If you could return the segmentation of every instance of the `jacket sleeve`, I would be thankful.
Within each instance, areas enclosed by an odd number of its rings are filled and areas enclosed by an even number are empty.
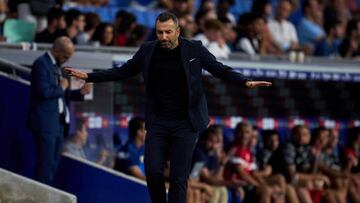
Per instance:
[[[212,55],[200,42],[200,62],[202,67],[210,73],[215,76],[225,81],[236,85],[240,85],[245,87],[245,83],[250,80],[242,74],[238,72],[237,72],[232,68],[223,64],[222,63],[217,61],[214,55]]]
[[[72,101],[82,101],[84,100],[84,96],[85,95],[81,94],[81,90],[80,89],[78,90],[70,90],[69,93],[69,99]]]
[[[33,65],[31,74],[32,80],[31,78],[32,83],[32,87],[33,89],[40,98],[45,99],[54,99],[62,97],[64,95],[64,91],[60,85],[56,85],[51,79],[50,74],[52,74],[46,66],[41,60],[36,60]]]
[[[119,67],[101,71],[97,72],[89,73],[86,82],[102,82],[111,81],[122,80],[138,74],[141,70],[141,60],[143,60],[143,56],[142,58],[143,52],[142,46],[135,54],[131,59],[129,59],[126,63]]]

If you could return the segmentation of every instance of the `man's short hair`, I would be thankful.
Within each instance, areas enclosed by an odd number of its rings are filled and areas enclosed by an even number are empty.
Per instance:
[[[137,117],[132,118],[129,122],[128,127],[129,136],[129,140],[131,140],[135,139],[135,138],[137,134],[137,130],[142,129],[145,122],[143,118]]]
[[[71,9],[67,11],[65,15],[65,18],[67,27],[68,27],[72,25],[74,20],[78,19],[81,15],[83,15],[79,10],[75,9]]]
[[[206,20],[204,24],[205,29],[208,30],[214,30],[218,31],[222,29],[222,25],[221,21],[220,21],[216,19],[208,19],[210,20]]]
[[[175,27],[179,27],[179,23],[178,19],[175,14],[168,12],[163,12],[161,13],[157,16],[155,24],[157,21],[161,22],[165,22],[171,19],[172,20],[173,20],[175,25],[177,26]]]
[[[52,7],[47,14],[47,18],[48,24],[50,24],[54,21],[59,19],[64,16],[65,16],[65,12],[60,8],[54,7]]]

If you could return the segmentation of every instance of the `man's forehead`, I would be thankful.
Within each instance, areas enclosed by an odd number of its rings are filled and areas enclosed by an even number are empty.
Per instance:
[[[157,21],[156,24],[156,29],[172,29],[176,28],[175,22],[173,20],[169,19],[169,20],[163,22]]]

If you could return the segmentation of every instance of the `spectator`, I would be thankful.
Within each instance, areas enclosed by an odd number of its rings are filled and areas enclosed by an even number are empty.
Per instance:
[[[360,127],[355,127],[351,129],[349,129],[348,134],[347,146],[345,150],[346,160],[345,166],[344,169],[346,173],[350,174],[349,185],[349,193],[350,199],[354,202],[360,202],[360,193],[359,195],[360,187],[360,165],[359,161],[360,153]]]
[[[187,14],[179,17],[180,33],[181,36],[187,39],[189,39],[193,38],[195,33],[196,33],[198,28],[192,15],[191,14]]]
[[[17,19],[32,23],[36,25],[36,31],[39,32],[43,31],[46,27],[47,26],[46,17],[47,14],[52,7],[55,6],[56,1],[54,0],[43,1],[41,0],[17,0],[19,1],[14,1],[16,5],[17,9]]]
[[[198,10],[195,16],[195,20],[197,25],[198,25],[199,30],[197,31],[200,33],[204,31],[205,30],[204,25],[207,20],[213,19],[217,19],[217,15],[215,11],[213,10],[209,10],[202,9]]]
[[[302,4],[302,9],[303,17],[300,21],[297,27],[297,31],[300,43],[300,45],[305,45],[309,47],[307,53],[308,54],[312,54],[315,46],[317,42],[318,42],[325,37],[325,33],[322,27],[322,23],[323,18],[322,7],[319,3],[318,0],[304,0]]]
[[[237,37],[237,33],[235,29],[235,28],[230,20],[226,18],[220,19],[223,25],[222,28],[222,35],[227,45],[231,51],[234,51],[235,49],[235,45]]]
[[[344,35],[344,27],[342,22],[338,20],[332,21],[325,20],[324,28],[326,33],[326,38],[322,39],[321,41],[317,43],[315,50],[314,55],[319,56],[334,56],[338,55],[338,52],[339,46]]]
[[[298,39],[295,27],[291,22],[286,19],[290,16],[292,10],[292,6],[289,0],[280,0],[277,5],[276,14],[274,19],[269,20],[268,24],[267,24],[272,37],[277,45],[280,47],[283,52],[287,52],[291,50],[297,50],[299,47],[298,43]]]
[[[96,29],[100,22],[100,19],[97,13],[93,13],[91,12],[85,14],[85,26],[84,31],[77,35],[76,40],[78,45],[88,45],[89,43],[89,42],[94,34]]]
[[[324,9],[324,20],[333,21],[337,20],[343,23],[347,22],[351,16],[351,15],[347,7],[347,1],[343,0],[331,0],[327,1],[327,4]]]
[[[302,202],[310,203],[315,202],[319,203],[321,198],[321,192],[318,188],[314,188],[314,182],[328,182],[328,178],[322,175],[312,174],[315,170],[315,162],[316,158],[312,152],[312,148],[310,144],[311,135],[309,129],[305,126],[301,125],[297,125],[292,129],[291,136],[291,142],[286,144],[283,156],[285,157],[286,169],[287,171],[285,175],[289,183],[294,185],[297,190],[299,198]]]
[[[353,19],[348,22],[346,29],[346,36],[344,40],[342,42],[339,47],[339,52],[342,57],[346,58],[359,57],[360,55],[360,20]]]
[[[65,36],[68,37],[72,40],[74,44],[77,44],[76,39],[77,35],[82,32],[84,31],[85,23],[85,18],[84,14],[79,11],[75,9],[69,9],[65,14],[66,25],[66,29],[59,30],[54,34],[56,39],[57,38],[61,36]]]
[[[95,46],[111,46],[113,45],[114,37],[114,30],[112,25],[108,23],[100,23],[97,27],[91,40],[93,42]]]
[[[234,0],[220,0],[217,5],[217,15],[219,19],[223,19],[225,18],[229,19],[233,26],[237,25],[236,24],[236,20],[234,15],[229,11],[230,7],[234,6],[235,3]]]
[[[273,15],[272,6],[270,1],[268,0],[254,0],[252,5],[251,12],[262,16],[266,19],[267,22],[270,18],[274,17],[271,15]]]
[[[257,167],[255,161],[254,156],[251,151],[248,147],[250,143],[252,134],[252,126],[246,123],[238,123],[235,129],[235,140],[233,144],[228,153],[230,156],[229,164],[225,167],[224,176],[226,180],[236,179],[246,182],[245,191],[245,198],[254,198],[255,193],[259,195],[260,201],[258,201],[251,199],[252,202],[256,202],[267,203],[271,202],[271,196],[272,190],[268,185],[261,177],[257,177],[255,171]]]
[[[242,29],[239,33],[239,39],[236,46],[237,49],[249,55],[262,54],[260,55],[266,54],[269,50],[271,44],[269,36],[265,34],[267,29],[265,21],[261,16],[257,14],[246,13],[241,15],[239,19],[238,26]]]
[[[212,11],[216,12],[216,5],[214,1],[212,0],[201,0],[201,4],[200,5],[199,10]]]
[[[66,37],[61,37],[56,39],[50,51],[36,59],[32,67],[31,76],[31,94],[29,112],[28,125],[34,136],[35,145],[37,160],[35,168],[35,179],[46,184],[51,184],[60,159],[60,154],[62,147],[64,134],[66,134],[66,126],[70,121],[70,114],[68,104],[70,99],[75,100],[83,100],[83,96],[89,92],[89,89],[85,87],[80,90],[69,90],[69,81],[62,72],[60,65],[64,64],[73,54],[75,50],[74,46],[70,39]]]
[[[7,9],[7,4],[6,0],[0,0],[0,42],[5,40],[3,36],[3,27],[4,23],[7,18],[8,8]]]
[[[117,12],[114,27],[115,33],[115,45],[118,46],[126,46],[128,38],[130,34],[136,25],[136,17],[132,14],[121,10]]]
[[[144,119],[140,118],[134,118],[129,121],[128,129],[129,135],[129,140],[124,146],[117,150],[114,169],[136,177],[142,180],[146,180],[145,176],[144,167],[144,148],[146,132],[145,127],[145,123]]]
[[[138,47],[144,42],[145,42],[148,36],[148,31],[147,27],[146,27],[142,25],[136,25],[135,27],[130,34],[129,38],[127,42],[126,46],[133,47]]]
[[[257,154],[257,158],[259,165],[259,169],[264,172],[274,175],[278,175],[283,173],[284,161],[280,145],[280,138],[278,132],[274,130],[268,130],[263,132],[263,136],[264,148],[261,152]],[[273,182],[279,184],[285,184],[285,190],[286,198],[287,202],[292,203],[300,203],[295,189],[293,185],[283,182],[283,177],[279,178],[281,176],[270,176],[267,181]]]
[[[173,0],[173,5],[172,12],[177,16],[182,16],[187,14],[191,14],[192,12],[193,4],[192,6],[193,2],[192,0]]]
[[[223,146],[222,139],[223,139],[222,130],[220,126],[212,125],[206,130],[201,134],[199,142],[197,146],[194,151],[193,158],[193,165],[202,163],[204,165],[200,171],[200,180],[212,186],[214,194],[211,197],[211,202],[222,202],[226,203],[228,200],[228,196],[226,187],[228,187],[232,190],[240,192],[242,194],[243,192],[241,188],[239,183],[235,180],[224,180],[223,175],[224,168],[228,160],[228,158],[223,150]]]
[[[227,58],[230,53],[230,49],[229,48],[226,44],[225,40],[222,36],[222,24],[219,20],[211,19],[212,20],[207,20],[204,25],[204,32],[197,35],[192,39],[196,40],[200,40],[205,47],[217,58]]]
[[[80,120],[76,122],[76,127],[74,135],[71,137],[65,142],[63,152],[65,152],[80,158],[88,160],[85,149],[86,143],[87,143],[88,135],[86,124],[82,121],[80,121]],[[103,149],[100,153],[96,163],[102,165],[106,162],[108,155],[108,151],[104,150]]]
[[[346,202],[346,196],[348,192],[348,185],[347,180],[348,178],[346,174],[342,173],[341,156],[342,158],[340,149],[338,145],[339,141],[339,132],[335,129],[328,130],[328,132],[323,128],[319,128],[317,134],[328,134],[328,140],[320,155],[318,166],[321,171],[328,176],[331,180],[331,187],[328,191],[329,195],[331,195],[339,201],[337,202]]]
[[[66,29],[65,14],[61,8],[54,7],[50,9],[47,15],[47,19],[48,25],[46,29],[36,35],[35,40],[35,42],[44,43],[53,43],[55,39],[54,33],[59,30]]]
[[[258,168],[254,171],[255,176],[262,178],[273,190],[272,199],[274,199],[274,202],[285,202],[286,183],[285,179],[282,174],[277,174],[273,175],[272,173],[272,169],[270,166],[266,166],[262,169]],[[255,157],[256,162],[257,166],[259,167],[259,160],[257,159],[258,155],[260,159],[261,155],[260,157],[259,155],[263,149],[259,143],[259,131],[257,127],[258,126],[253,126],[251,139],[250,140],[248,148],[252,151]]]

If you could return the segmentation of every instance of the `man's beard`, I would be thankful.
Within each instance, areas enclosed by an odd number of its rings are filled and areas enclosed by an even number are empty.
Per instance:
[[[160,47],[164,49],[171,49],[173,45],[171,42],[172,41],[160,41]]]

